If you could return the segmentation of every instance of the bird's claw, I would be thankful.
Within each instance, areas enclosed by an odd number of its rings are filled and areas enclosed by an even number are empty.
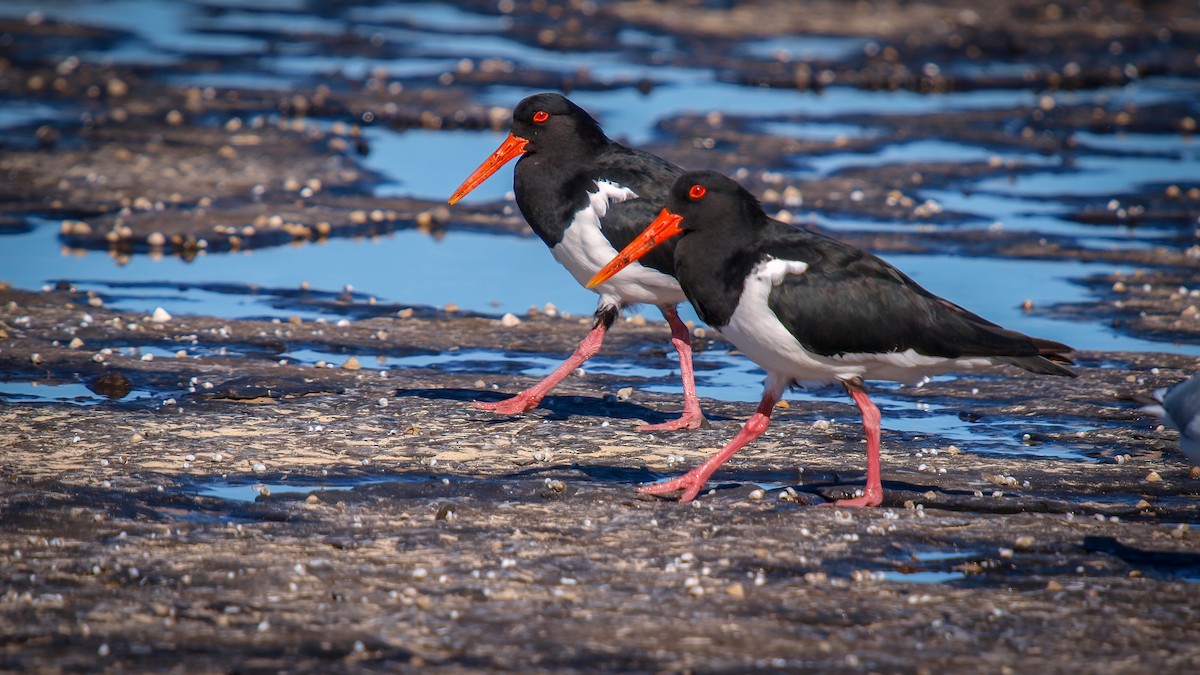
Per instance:
[[[882,491],[867,490],[864,494],[858,497],[847,499],[841,499],[830,502],[826,502],[821,506],[838,507],[877,507],[881,505],[883,500],[883,495]]]
[[[541,399],[519,394],[510,398],[494,402],[473,401],[473,406],[475,409],[488,411],[500,414],[511,415],[525,413],[537,407]]]
[[[707,478],[701,478],[690,473],[665,482],[645,485],[638,488],[638,493],[656,496],[664,496],[682,490],[678,500],[682,503],[692,502],[707,482]]]
[[[700,428],[704,425],[706,421],[702,413],[697,412],[695,413],[685,413],[677,419],[653,425],[649,424],[636,427],[637,431],[642,432],[675,431],[680,430],[692,430]]]

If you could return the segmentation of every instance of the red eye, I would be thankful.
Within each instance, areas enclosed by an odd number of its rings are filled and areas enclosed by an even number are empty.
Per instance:
[[[698,200],[703,197],[706,193],[706,188],[698,184],[696,184],[691,187],[689,194],[690,198],[694,200]]]
[[[537,111],[532,118],[535,123],[543,123],[548,120],[550,116],[548,112],[542,111]]]

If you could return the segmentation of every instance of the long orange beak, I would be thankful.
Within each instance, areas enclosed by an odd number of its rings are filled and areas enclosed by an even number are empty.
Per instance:
[[[624,268],[642,257],[661,243],[682,232],[681,224],[683,217],[673,213],[664,208],[653,222],[636,238],[630,243],[586,284],[586,288],[591,289],[606,281]]]
[[[449,204],[454,205],[475,188],[486,180],[506,163],[524,152],[528,140],[514,136],[511,132],[506,139],[458,188],[449,200]]]

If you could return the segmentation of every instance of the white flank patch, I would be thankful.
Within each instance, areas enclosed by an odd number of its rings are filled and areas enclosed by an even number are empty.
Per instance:
[[[597,191],[589,194],[589,204],[575,214],[560,243],[551,250],[555,259],[566,268],[581,285],[585,284],[619,253],[602,234],[602,222],[611,204],[637,198],[635,191],[610,181],[596,181]],[[659,305],[680,303],[685,299],[678,282],[672,277],[635,262],[593,290],[614,304],[626,305],[644,303]]]
[[[772,289],[782,283],[787,276],[803,274],[809,266],[802,262],[768,258],[756,266],[747,278],[737,307],[728,324],[720,329],[721,333],[770,375],[769,380],[784,378],[798,382],[816,384],[856,378],[915,382],[926,376],[961,369],[969,369],[992,365],[988,358],[949,359],[921,355],[912,350],[880,354],[863,354],[851,353],[830,357],[814,354],[805,350],[780,321],[768,305],[768,297]]]

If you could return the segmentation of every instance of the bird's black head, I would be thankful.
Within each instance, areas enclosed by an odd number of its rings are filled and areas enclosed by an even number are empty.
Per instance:
[[[666,207],[668,211],[682,218],[680,226],[684,233],[702,231],[714,228],[728,229],[735,226],[745,226],[762,222],[766,217],[758,200],[737,182],[718,172],[710,170],[688,171],[678,177],[672,187]]]
[[[685,171],[672,185],[667,204],[652,223],[586,284],[587,288],[594,288],[649,252],[677,235],[681,237],[675,251],[677,263],[686,238],[692,233],[698,236],[693,242],[704,240],[706,245],[728,248],[735,246],[738,241],[770,221],[756,198],[735,181],[716,171]]]
[[[514,110],[511,132],[501,145],[464,181],[449,199],[449,204],[455,204],[492,175],[503,165],[515,158],[541,154],[536,162],[555,166],[595,151],[608,141],[597,122],[585,111],[560,94],[544,93],[528,97],[520,102]]]
[[[583,109],[560,94],[549,92],[530,96],[522,100],[513,111],[512,135],[528,142],[524,149],[525,154],[557,152],[569,152],[575,149],[587,149],[601,145],[608,140],[594,118]]]

